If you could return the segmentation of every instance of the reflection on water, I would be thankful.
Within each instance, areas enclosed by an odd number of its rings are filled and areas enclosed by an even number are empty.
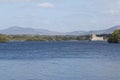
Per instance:
[[[105,42],[14,42],[10,43],[0,43],[0,80],[120,80],[120,48],[119,50],[120,46],[119,44],[109,44]]]

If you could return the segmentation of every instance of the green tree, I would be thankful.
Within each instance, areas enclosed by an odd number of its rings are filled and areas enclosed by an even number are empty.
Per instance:
[[[109,43],[120,43],[120,30],[115,30],[112,34],[110,38],[108,40]]]
[[[1,35],[0,33],[0,42],[8,42],[9,40],[8,36],[4,35]]]

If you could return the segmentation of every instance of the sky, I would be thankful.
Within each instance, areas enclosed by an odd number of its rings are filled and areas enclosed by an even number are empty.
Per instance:
[[[0,29],[4,29],[13,26],[17,26],[33,28],[46,29],[54,31],[63,32],[78,31],[82,31],[97,30],[106,29],[116,25],[120,25],[120,0],[0,0]]]

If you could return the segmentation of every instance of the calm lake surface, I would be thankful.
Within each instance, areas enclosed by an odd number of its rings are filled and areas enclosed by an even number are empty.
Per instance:
[[[0,43],[0,80],[120,80],[120,44],[110,44],[106,42],[94,42],[84,41],[76,42],[74,41],[64,42],[60,41],[62,42],[14,42],[4,43]]]

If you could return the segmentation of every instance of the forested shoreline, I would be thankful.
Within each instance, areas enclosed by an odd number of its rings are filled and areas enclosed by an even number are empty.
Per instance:
[[[62,35],[51,36],[43,35],[6,35],[0,34],[0,42],[4,42],[15,41],[62,41],[75,40],[89,40],[90,39],[90,35],[80,36],[76,36],[64,35],[66,36]]]
[[[120,30],[115,30],[109,38],[108,41],[110,43],[120,43]]]
[[[52,36],[44,35],[10,35],[0,34],[0,42],[4,42],[19,41],[77,41],[86,40],[90,40],[91,36],[92,35],[81,35],[83,36],[79,35],[81,36],[71,35],[56,35]],[[99,36],[103,36],[105,40],[106,39],[107,39],[112,35],[108,34],[102,34],[100,35],[96,35]]]

